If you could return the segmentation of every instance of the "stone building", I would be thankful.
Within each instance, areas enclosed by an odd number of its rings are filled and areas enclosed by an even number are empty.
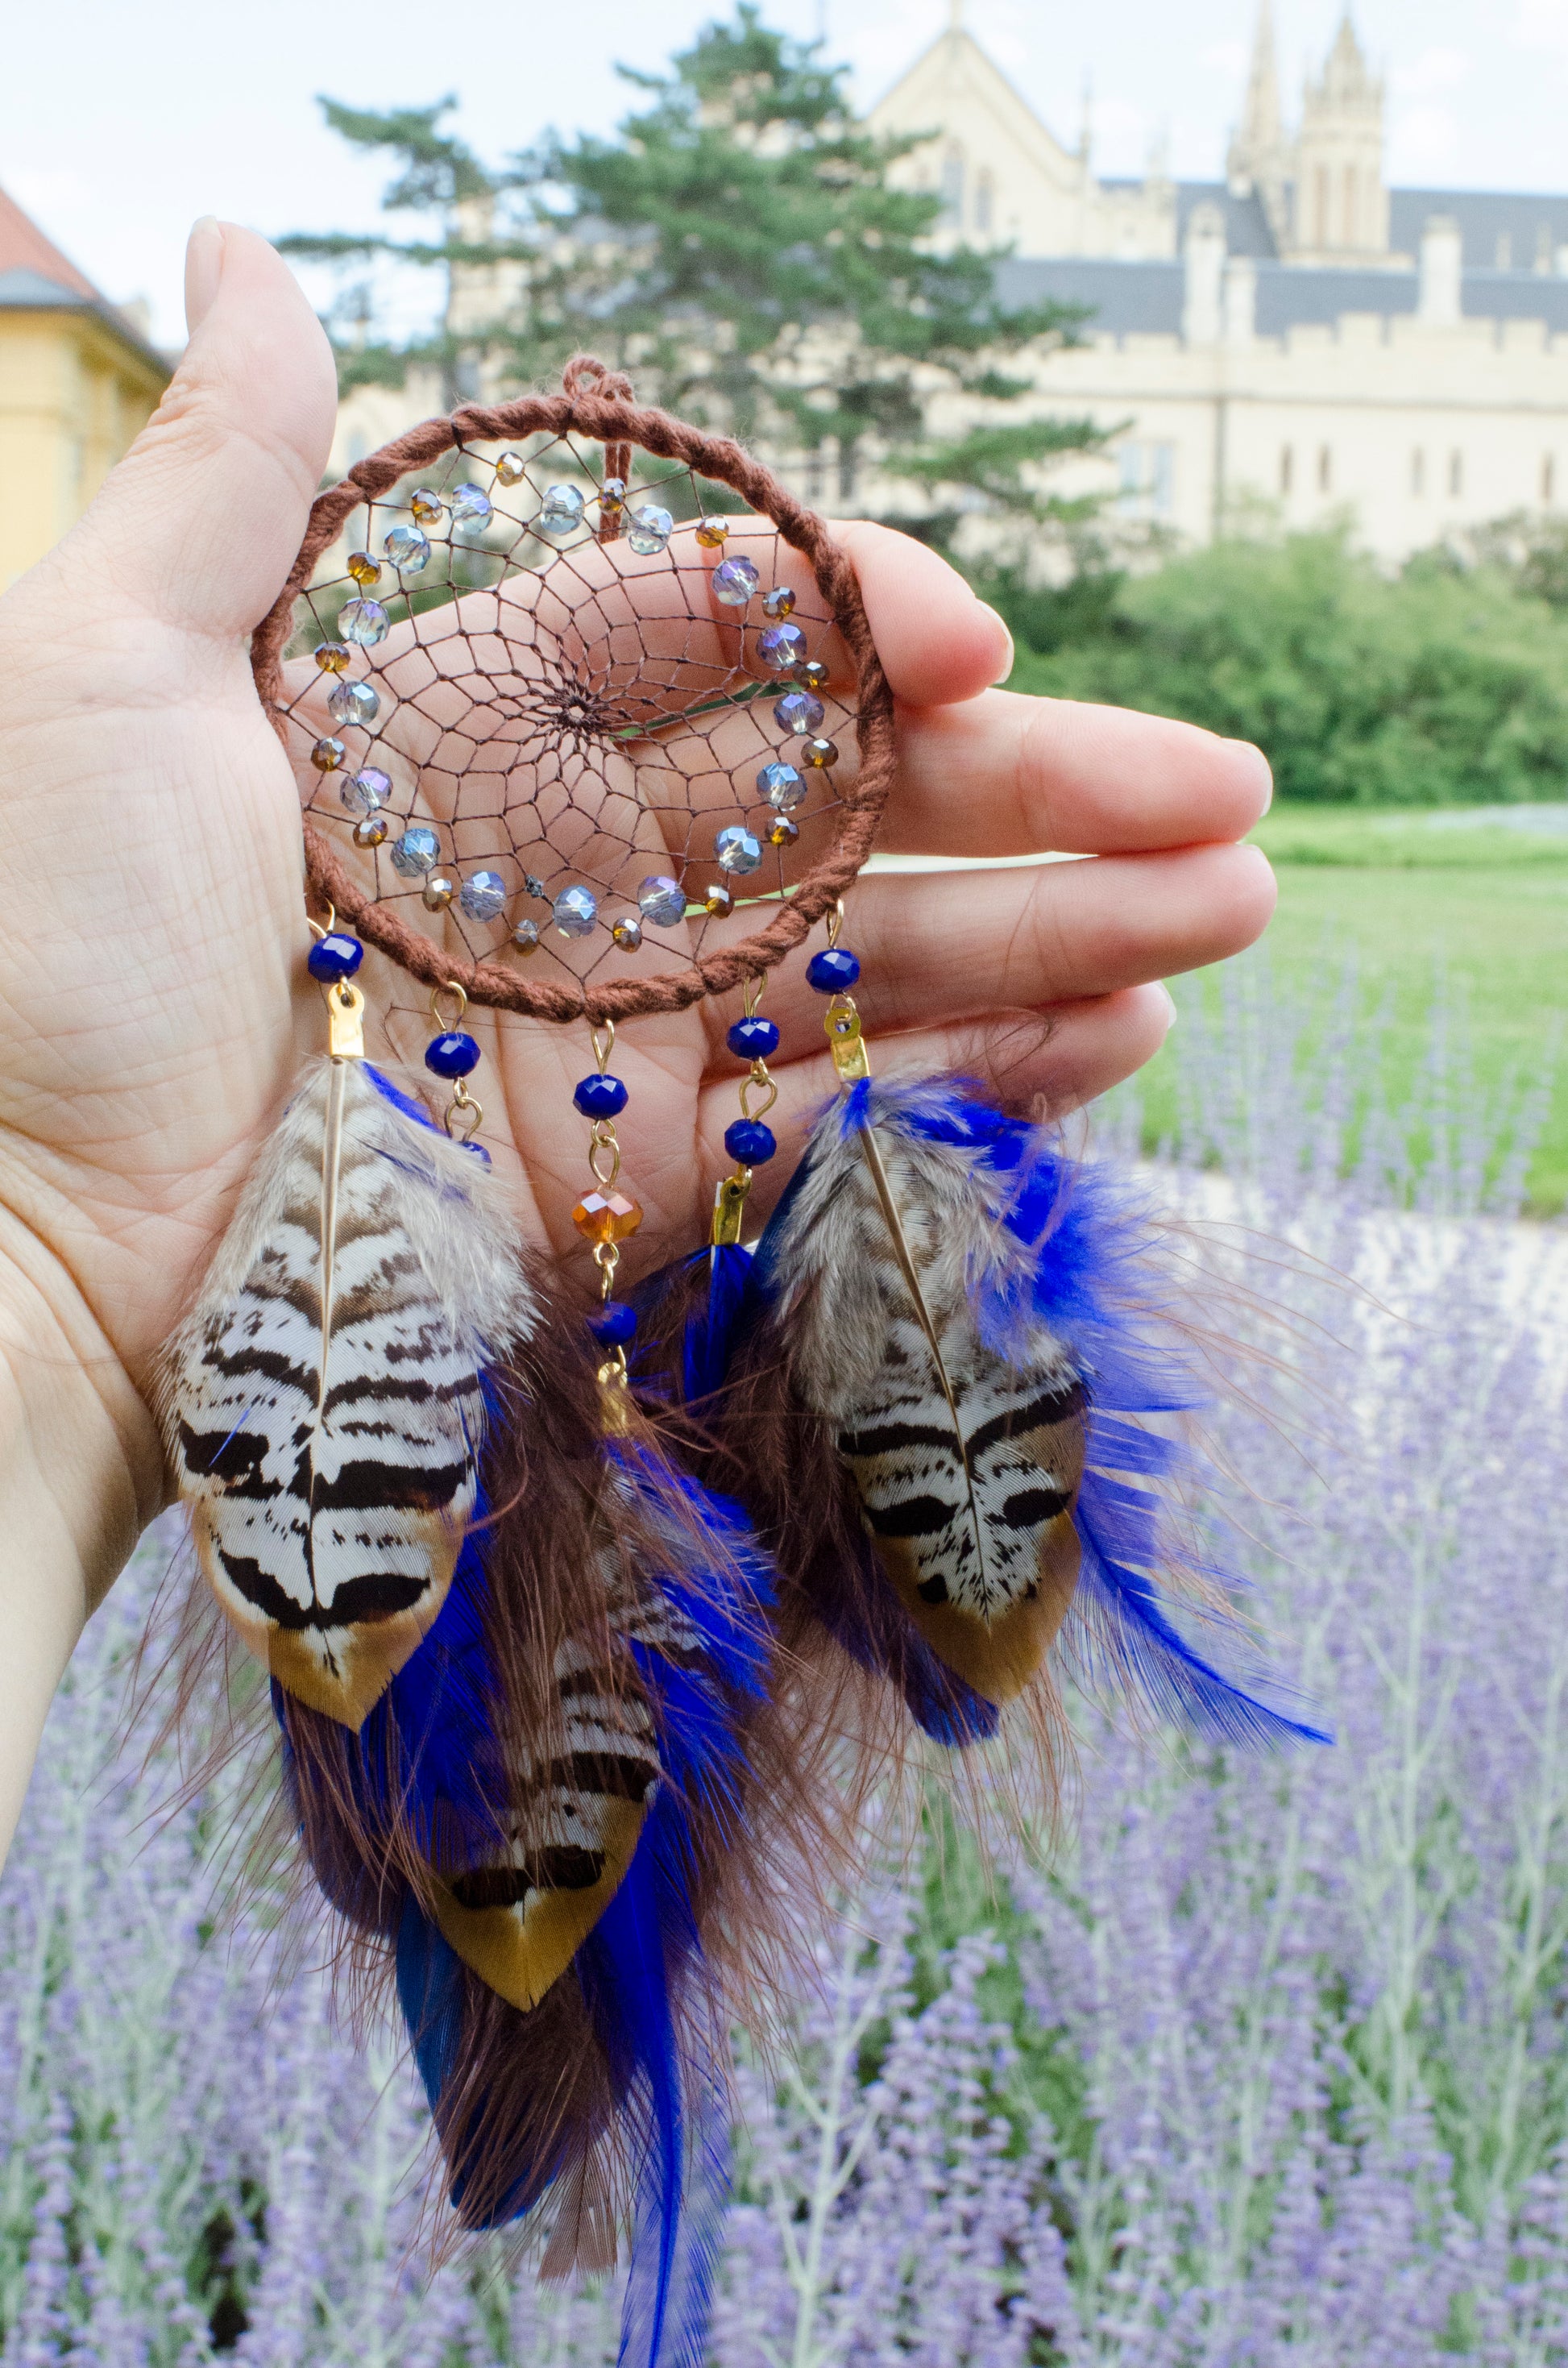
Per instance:
[[[147,339],[144,324],[111,305],[9,198],[0,191],[0,462],[7,492],[0,511],[0,586],[25,571],[69,529],[153,412],[169,375],[168,365]]]
[[[1568,197],[1388,188],[1383,166],[1383,91],[1346,15],[1320,75],[1307,80],[1293,133],[1281,102],[1269,0],[1260,5],[1248,81],[1222,181],[1172,182],[1157,157],[1136,182],[1096,177],[1086,131],[1070,150],[1035,115],[965,28],[958,0],[949,27],[870,112],[877,130],[932,133],[895,168],[909,183],[941,195],[943,240],[1001,248],[1000,288],[1015,302],[1054,297],[1086,308],[1080,347],[1037,359],[1035,410],[1085,415],[1118,432],[1104,461],[1074,463],[1053,480],[1065,491],[1111,488],[1123,509],[1199,542],[1239,504],[1263,497],[1293,527],[1346,517],[1365,545],[1387,560],[1503,514],[1568,507]]]

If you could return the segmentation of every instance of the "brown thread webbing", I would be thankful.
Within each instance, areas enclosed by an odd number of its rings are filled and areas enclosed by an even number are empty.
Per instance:
[[[468,444],[576,432],[607,447],[607,474],[625,473],[608,465],[619,449],[638,448],[731,488],[809,562],[819,590],[857,667],[858,772],[844,797],[834,844],[761,931],[659,976],[571,987],[452,953],[364,892],[324,838],[308,821],[302,825],[308,889],[414,977],[431,987],[456,980],[474,1003],[553,1021],[623,1019],[647,1013],[674,1011],[761,976],[801,942],[851,883],[872,850],[896,764],[892,694],[875,648],[852,564],[824,520],[732,439],[707,435],[656,409],[631,403],[630,381],[582,354],[565,366],[561,394],[527,396],[498,406],[464,405],[450,416],[428,419],[352,466],[343,480],[315,499],[303,541],[281,594],[253,636],[252,666],[258,694],[287,746],[282,664],[299,597],[310,585],[317,562],[355,508],[385,495],[404,476]]]

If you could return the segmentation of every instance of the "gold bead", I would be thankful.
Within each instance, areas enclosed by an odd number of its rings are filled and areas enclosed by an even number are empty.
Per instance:
[[[710,516],[701,519],[696,529],[696,541],[706,548],[719,548],[726,541],[729,529],[727,520],[722,517]]]
[[[763,608],[769,620],[779,620],[790,619],[796,606],[796,595],[789,586],[778,586],[772,588],[764,598]]]
[[[767,835],[770,844],[780,848],[792,845],[800,837],[799,826],[788,814],[778,814],[769,825]]]
[[[813,736],[803,743],[801,754],[801,762],[806,767],[818,769],[827,768],[836,763],[839,753],[836,744],[829,739]]]
[[[381,564],[369,552],[361,550],[351,553],[347,561],[347,571],[356,583],[364,587],[372,587],[380,582],[382,571]]]
[[[573,1223],[585,1237],[597,1244],[618,1243],[630,1237],[642,1225],[643,1212],[639,1202],[618,1190],[595,1190],[587,1192],[573,1210]]]
[[[443,514],[443,506],[438,495],[429,488],[418,488],[411,495],[410,507],[415,519],[423,526],[437,522]]]
[[[793,671],[798,683],[815,693],[827,688],[830,670],[821,659],[812,659],[804,662]]]
[[[521,456],[515,451],[507,450],[500,455],[495,463],[496,479],[502,485],[509,487],[520,482],[526,473],[526,465]]]
[[[457,883],[446,875],[433,874],[426,880],[422,891],[422,900],[427,911],[439,912],[449,906],[457,891]]]
[[[530,954],[537,951],[540,941],[539,926],[530,919],[522,919],[516,924],[511,934],[511,943],[517,951],[526,955]]]
[[[377,848],[384,843],[389,834],[389,825],[382,816],[376,814],[362,818],[354,827],[352,837],[355,845],[363,848]]]
[[[710,916],[720,917],[727,916],[733,909],[733,897],[732,892],[722,884],[715,883],[709,888],[703,901],[703,909]]]
[[[313,652],[314,661],[321,671],[333,675],[340,675],[347,671],[350,661],[351,652],[347,644],[335,641],[327,641],[318,645]]]
[[[312,747],[311,758],[313,767],[320,772],[330,772],[341,767],[345,755],[345,744],[335,737],[324,737],[316,742]]]
[[[636,916],[627,915],[617,920],[612,926],[611,934],[615,944],[623,951],[637,951],[642,942],[642,920]]]

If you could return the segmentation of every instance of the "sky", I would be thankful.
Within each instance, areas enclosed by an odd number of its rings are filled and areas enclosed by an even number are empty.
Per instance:
[[[597,0],[583,14],[554,0],[500,0],[456,18],[411,0],[278,0],[244,11],[229,0],[57,0],[25,9],[14,0],[6,23],[7,103],[0,127],[0,181],[112,299],[148,298],[159,343],[181,343],[181,254],[190,221],[210,211],[275,234],[294,228],[360,228],[376,222],[383,167],[348,153],[321,126],[316,93],[377,108],[458,93],[460,127],[480,153],[497,160],[547,128],[610,130],[631,100],[615,64],[653,70],[728,0]],[[1096,168],[1106,174],[1137,173],[1159,139],[1177,177],[1217,177],[1241,96],[1256,0],[965,0],[969,26],[1059,138],[1075,143],[1089,91]],[[1549,190],[1568,189],[1568,0],[1356,0],[1355,23],[1389,83],[1389,177],[1394,184]],[[765,17],[826,39],[832,54],[851,65],[857,97],[869,104],[948,22],[948,0],[764,0]],[[1283,85],[1292,112],[1305,63],[1322,61],[1343,0],[1275,0]]]

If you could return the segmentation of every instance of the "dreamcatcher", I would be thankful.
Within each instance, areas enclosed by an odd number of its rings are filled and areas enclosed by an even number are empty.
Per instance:
[[[755,1997],[839,1817],[845,1737],[868,1782],[914,1728],[952,1750],[1020,1719],[1050,1762],[1054,1700],[1046,1656],[1065,1622],[1079,1656],[1224,1734],[1301,1731],[1223,1675],[1166,1600],[1171,1576],[1194,1577],[1166,1509],[1176,1447],[1149,1419],[1193,1402],[1162,1315],[1148,1229],[1106,1181],[961,1079],[871,1076],[841,900],[871,848],[895,763],[892,705],[848,562],[823,524],[734,445],[631,404],[629,385],[580,359],[559,393],[425,423],[320,495],[290,583],[255,638],[256,682],[302,777],[311,925],[328,1038],[269,1144],[167,1364],[167,1433],[203,1569],[226,1614],[269,1669],[290,1805],[322,1889],[397,1983],[461,2220],[474,2228],[550,2217],[546,2269],[606,2262],[632,2222],[626,2359],[696,2361],[722,2169],[721,2060],[731,2018]],[[616,1028],[736,989],[737,1108],[707,1244],[629,1293],[616,1276],[642,1215],[617,1143]],[[463,1025],[471,1006],[560,1024],[584,1049],[574,1103],[585,1164],[574,1221],[597,1273],[591,1321],[521,1247],[484,1150],[481,1045]],[[746,1246],[753,1172],[774,1156],[768,974],[814,937],[807,962],[840,1087],[758,1244]],[[412,981],[429,1016],[423,1076],[365,1058],[364,951],[385,957],[394,1036]]]

